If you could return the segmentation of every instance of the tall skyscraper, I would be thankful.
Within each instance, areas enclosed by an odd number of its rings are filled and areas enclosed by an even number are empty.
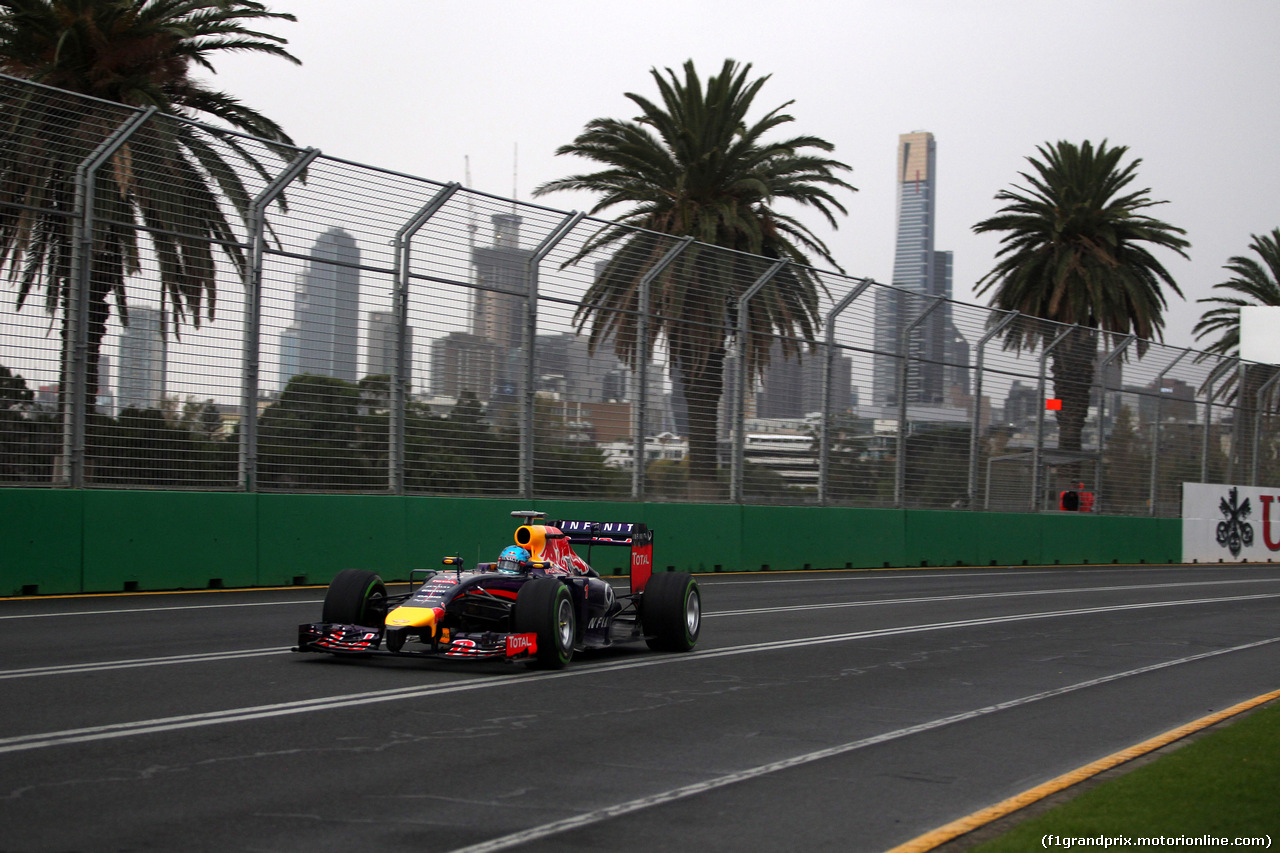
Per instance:
[[[472,249],[472,259],[476,279],[469,332],[453,332],[432,342],[430,388],[434,395],[453,397],[468,393],[487,403],[497,398],[514,398],[523,381],[521,352],[524,345],[524,295],[530,292],[530,260],[533,252],[519,247],[521,218],[513,213],[492,215],[494,234],[492,245]]]
[[[493,215],[494,239],[492,246],[473,249],[473,258],[478,286],[473,300],[472,334],[484,338],[501,347],[517,348],[523,345],[524,296],[530,292],[530,273],[529,262],[533,251],[519,248],[521,217],[514,214]]]
[[[355,240],[348,232],[336,227],[322,233],[313,245],[307,267],[295,282],[293,322],[280,336],[280,384],[282,389],[293,376],[301,374],[325,375],[353,382],[357,380],[357,351],[360,253]]]
[[[164,314],[160,309],[134,306],[128,310],[129,321],[120,338],[118,378],[118,404],[121,410],[128,408],[141,409],[159,409],[164,397],[167,362],[167,344],[164,325]]]
[[[880,289],[876,296],[876,320],[873,399],[877,405],[897,405],[901,347],[904,330],[937,296],[949,301],[952,291],[952,253],[934,248],[937,193],[936,142],[931,132],[919,131],[900,135],[897,164],[897,238],[892,283],[898,290]],[[968,370],[951,366],[968,362],[968,344],[954,327],[950,302],[944,302],[913,330],[906,353],[913,361],[906,388],[908,404],[943,405],[953,387],[968,393]]]

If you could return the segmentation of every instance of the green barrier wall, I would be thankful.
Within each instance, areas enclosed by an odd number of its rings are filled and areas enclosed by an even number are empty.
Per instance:
[[[0,489],[0,516],[5,546],[0,557],[0,595],[10,595],[321,584],[345,567],[369,568],[390,578],[406,578],[411,568],[437,568],[442,555],[461,555],[470,563],[492,559],[511,539],[511,510],[525,508],[524,501],[376,495],[298,495],[133,491]],[[1007,514],[850,508],[534,501],[527,505],[558,519],[643,521],[656,531],[655,568],[701,572],[924,566],[1179,562],[1182,521],[1069,514]],[[625,550],[597,547],[590,560],[601,572],[626,571]]]

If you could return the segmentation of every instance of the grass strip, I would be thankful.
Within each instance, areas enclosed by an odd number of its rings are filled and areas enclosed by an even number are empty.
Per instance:
[[[1187,843],[1207,838],[1227,840],[1267,838],[1280,844],[1280,704],[1273,703],[1239,720],[1186,744],[1144,766],[1100,784],[1076,798],[1020,824],[1006,834],[971,848],[972,853],[1001,853],[1072,846],[1102,846],[1103,839],[1169,839],[1170,843],[1154,845],[1204,849],[1222,844]],[[1123,840],[1109,846],[1125,846]]]

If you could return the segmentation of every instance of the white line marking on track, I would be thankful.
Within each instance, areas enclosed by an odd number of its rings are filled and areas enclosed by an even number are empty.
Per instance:
[[[453,850],[451,853],[492,853],[536,841],[653,807],[695,796],[710,791],[905,737],[1081,690],[1175,666],[1278,642],[1280,636],[1228,648],[1212,651],[1097,678],[999,703],[758,766],[614,805]]]
[[[908,572],[902,569],[862,569],[802,570],[786,570],[777,574],[839,573],[844,576],[832,577],[759,577],[759,573],[751,573],[754,577],[739,580],[721,579],[714,573],[696,575],[701,583],[705,577],[709,585],[723,586],[749,584],[822,583],[841,582],[861,582],[895,580],[934,579],[946,579],[976,577],[1001,578],[1024,575],[1068,574],[1070,570],[1056,569],[1008,571],[994,566],[987,571],[957,572],[941,567],[930,572]],[[946,570],[946,575],[937,573]]]
[[[321,599],[307,600],[231,603],[124,609],[115,609],[84,611],[66,611],[24,614],[0,615],[0,620],[5,620],[62,617],[72,616],[76,617],[89,616],[196,610],[231,608],[303,605],[314,606],[322,603]]]
[[[1030,596],[1063,593],[1113,591],[1258,583],[1280,583],[1279,576],[1272,578],[1257,578],[1222,580],[1175,582],[1160,584],[1128,585],[1100,587],[962,594],[940,597],[884,600],[807,606],[813,608],[882,604],[961,600],[975,598]],[[142,613],[254,607],[313,606],[323,603],[321,599],[230,603],[81,611],[69,611],[0,615],[0,620],[7,620],[110,615],[128,615]],[[845,578],[806,578],[732,581],[719,581],[698,577],[699,582],[710,587],[744,584],[817,583],[845,580],[869,580],[865,577]],[[778,607],[759,610],[727,611],[703,615],[738,615],[762,612],[778,612]],[[948,578],[978,576],[982,573],[948,576]],[[1022,572],[1021,574],[1047,574],[1051,572]],[[908,578],[900,575],[890,579]],[[797,607],[784,609],[804,609]]]
[[[710,612],[704,612],[703,618],[731,616],[770,615],[793,612],[916,603],[932,603],[978,599],[1061,594],[1171,588],[1189,586],[1217,585],[1223,583],[1250,583],[1263,582],[1257,579],[1220,582],[1214,581],[1163,584],[1061,589],[968,594],[944,596],[845,602]],[[0,680],[27,677],[82,673],[175,664],[210,662],[232,659],[271,655],[288,652],[288,646],[271,649],[245,650],[73,664],[12,670],[0,670]],[[138,612],[134,611],[107,611],[112,612]]]
[[[431,698],[455,693],[520,684],[527,685],[543,684],[550,680],[581,677],[607,672],[612,672],[865,639],[1060,617],[1157,608],[1280,598],[1280,593],[1098,607],[1012,615],[916,625],[755,644],[649,658],[642,660],[584,666],[553,673],[508,675],[456,684],[401,688],[304,700],[59,731],[0,738],[0,754],[40,748],[269,718],[415,698]]]
[[[168,656],[153,658],[81,663],[0,671],[0,680],[48,675],[93,672],[164,665],[229,660],[289,653],[290,647],[276,647],[274,648],[253,649]]]
[[[997,579],[1019,576],[1043,576],[1061,574],[1080,576],[1082,569],[1057,568],[1033,569],[1022,568],[1012,572],[1013,567],[993,566],[986,570],[962,572],[946,567],[923,571],[913,571],[901,569],[871,569],[789,570],[777,572],[778,577],[761,577],[759,572],[737,572],[733,574],[752,574],[750,578],[734,579],[713,573],[701,573],[696,576],[700,583],[710,586],[725,586],[751,584],[796,584],[909,580],[927,579],[940,580],[977,577]],[[1086,564],[1082,570],[1091,575],[1130,572],[1134,567],[1103,566],[1099,564]],[[1167,565],[1147,564],[1145,568],[1153,570],[1178,570],[1195,568],[1208,569],[1208,564],[1177,564]],[[1269,569],[1277,566],[1265,564],[1250,564],[1250,569]],[[836,574],[834,577],[800,576],[815,574]]]
[[[704,613],[704,617],[736,616],[757,614],[902,604],[928,603],[1065,594],[1164,589],[1201,586],[1219,586],[1233,584],[1280,582],[1280,578],[1270,579],[1249,579],[1226,581],[1205,581],[1158,584],[1112,586],[1084,588],[1066,588],[980,593],[967,593],[939,596],[908,598],[879,599],[867,601],[842,602],[747,609]]]

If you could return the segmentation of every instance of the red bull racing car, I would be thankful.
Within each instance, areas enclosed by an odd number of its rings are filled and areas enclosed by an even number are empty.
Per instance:
[[[443,571],[413,570],[410,574],[411,593],[389,595],[382,579],[373,572],[350,568],[339,573],[328,587],[320,622],[299,625],[296,651],[351,655],[381,654],[448,659],[495,659],[524,662],[534,668],[553,669],[567,666],[575,652],[642,640],[655,651],[690,651],[695,646],[700,632],[701,606],[699,586],[687,572],[652,573],[653,532],[642,523],[571,521],[546,521],[544,512],[518,511],[511,514],[522,521],[514,536],[514,544],[503,550],[497,561],[466,569],[460,557],[445,557]],[[573,545],[598,546],[630,548],[630,589],[620,594],[574,551]]]

